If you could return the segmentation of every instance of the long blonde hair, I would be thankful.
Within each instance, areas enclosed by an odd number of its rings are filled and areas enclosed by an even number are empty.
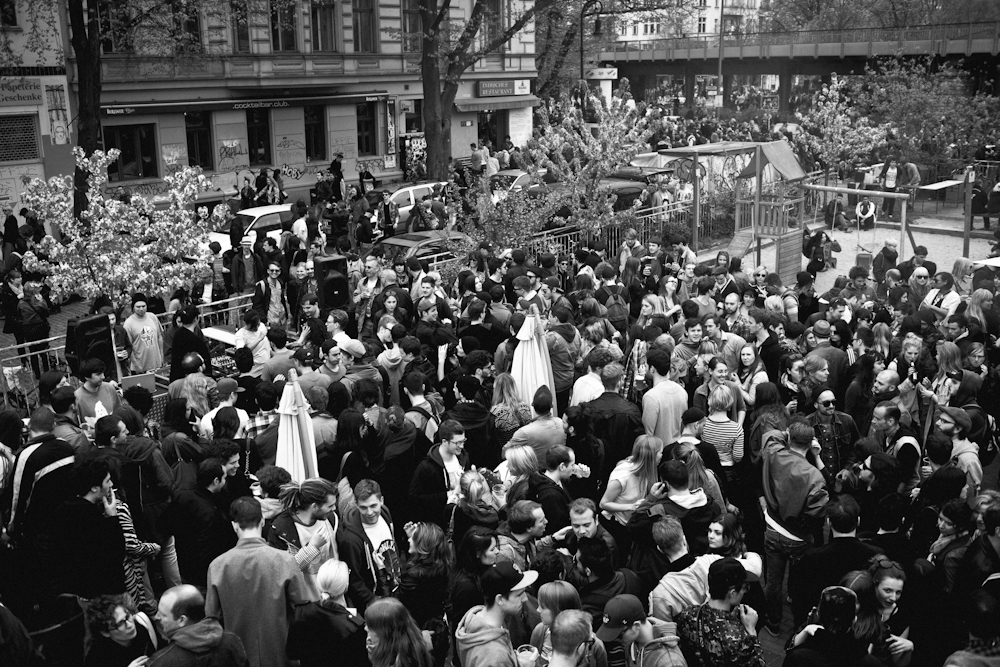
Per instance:
[[[707,489],[709,485],[709,477],[710,473],[704,465],[702,458],[695,445],[689,442],[682,442],[675,445],[672,453],[673,459],[683,462],[687,468],[689,485],[689,489]]]
[[[648,317],[641,314],[641,311],[636,324],[640,327],[645,327],[653,316],[657,314],[662,314],[666,312],[664,306],[663,299],[657,295],[651,294],[647,294],[642,297],[642,302],[650,304],[652,308],[652,311]]]
[[[962,356],[959,347],[954,343],[949,341],[940,343],[937,349],[937,359],[939,368],[937,378],[944,378],[949,372],[962,371]]]
[[[632,472],[640,481],[640,487],[645,495],[658,479],[658,472],[657,468],[659,456],[663,449],[663,443],[661,439],[655,436],[643,435],[636,438],[631,455],[626,459],[632,466]]]
[[[186,376],[183,383],[180,396],[186,400],[188,410],[194,412],[198,417],[202,417],[212,410],[211,405],[208,395],[208,380],[202,373],[193,373]]]
[[[874,344],[874,349],[882,353],[887,359],[891,357],[891,331],[888,325],[883,322],[878,322],[873,326],[872,331],[875,337]]]
[[[975,290],[970,296],[965,314],[970,323],[973,319],[977,320],[981,328],[986,329],[986,320],[982,305],[986,301],[993,300],[993,294],[987,289],[980,288]]]
[[[505,372],[497,375],[494,380],[494,385],[493,406],[503,405],[516,413],[523,404],[517,390],[516,384],[511,374]]]

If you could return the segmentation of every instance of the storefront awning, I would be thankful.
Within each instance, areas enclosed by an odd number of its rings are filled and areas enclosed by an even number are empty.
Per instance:
[[[369,91],[371,92],[349,93],[305,97],[197,100],[176,102],[157,102],[122,104],[105,104],[101,106],[101,115],[107,117],[115,117],[148,114],[171,113],[180,113],[189,111],[266,109],[307,106],[321,104],[348,104],[369,101],[383,101],[387,99],[387,91]]]
[[[456,100],[455,105],[460,112],[469,112],[488,111],[534,107],[539,105],[541,101],[537,96],[529,95],[495,96],[497,97]]]

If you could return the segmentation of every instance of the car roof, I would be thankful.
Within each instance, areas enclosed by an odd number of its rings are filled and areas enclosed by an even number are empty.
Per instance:
[[[291,210],[293,205],[290,203],[285,204],[281,204],[262,206],[243,209],[238,212],[246,215],[257,216],[278,212],[282,212]]]
[[[383,240],[379,243],[406,246],[415,246],[430,240],[453,240],[465,237],[464,233],[452,231],[446,237],[442,231],[430,231],[414,232],[403,234],[398,234]]]

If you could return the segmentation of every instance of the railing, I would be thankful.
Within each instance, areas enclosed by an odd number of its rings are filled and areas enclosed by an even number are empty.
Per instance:
[[[49,370],[60,370],[70,375],[65,355],[66,337],[65,333],[27,344],[0,348],[0,388],[3,405],[21,410],[25,415],[38,404],[37,377],[40,373]],[[201,317],[201,327],[225,325],[239,328],[242,324],[242,316],[252,299],[252,294],[245,294],[197,306]],[[156,315],[164,326],[168,326],[172,313]]]
[[[724,47],[845,43],[900,42],[945,40],[997,39],[1000,34],[1000,22],[952,24],[881,28],[864,28],[841,30],[816,30],[781,32],[762,32],[739,35],[721,35]],[[604,50],[614,52],[659,49],[693,49],[719,46],[720,34],[714,33],[688,37],[668,37],[637,41],[611,41],[605,45]]]

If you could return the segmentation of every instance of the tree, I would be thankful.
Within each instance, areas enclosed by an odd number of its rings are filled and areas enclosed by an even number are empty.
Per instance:
[[[831,81],[814,94],[808,112],[797,114],[805,134],[804,140],[812,154],[817,156],[827,168],[835,166],[842,160],[851,161],[881,150],[886,144],[886,129],[883,125],[872,122],[855,103],[855,91],[850,79],[833,75]]]
[[[63,240],[47,236],[22,258],[25,268],[45,274],[45,281],[57,296],[75,293],[90,299],[105,294],[117,305],[125,304],[132,292],[168,293],[201,280],[210,272],[208,242],[209,224],[218,225],[230,216],[227,206],[219,204],[209,218],[197,217],[190,209],[197,193],[211,189],[212,185],[199,168],[185,168],[164,178],[168,187],[168,206],[163,210],[141,196],[132,196],[128,202],[105,198],[103,193],[108,165],[118,158],[118,150],[96,151],[88,158],[81,147],[74,148],[78,173],[89,174],[87,194],[88,208],[78,216],[74,216],[74,182],[71,176],[51,178],[48,182],[36,178],[27,183],[23,199],[27,208],[61,230]]]
[[[535,165],[545,168],[564,187],[550,195],[554,209],[569,206],[564,222],[584,230],[595,231],[606,225],[618,224],[632,213],[615,206],[617,198],[601,181],[629,163],[648,142],[658,118],[656,111],[648,110],[644,104],[636,104],[631,95],[627,78],[623,79],[609,103],[588,88],[586,101],[582,109],[578,99],[567,94],[557,101],[551,101],[540,108],[538,114],[540,122],[529,145],[529,153]]]

